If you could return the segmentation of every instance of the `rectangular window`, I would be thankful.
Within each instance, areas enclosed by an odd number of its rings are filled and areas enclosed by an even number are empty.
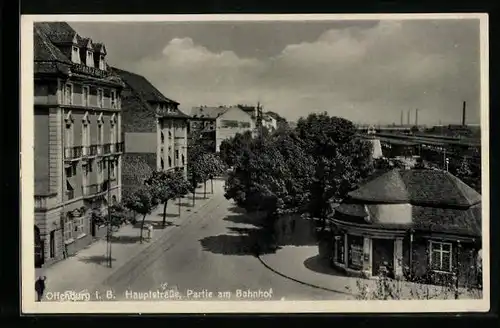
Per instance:
[[[115,179],[116,175],[116,170],[115,172],[116,167],[114,162],[110,162],[110,169],[111,179]]]
[[[68,105],[72,105],[73,101],[73,86],[70,84],[66,84],[64,90],[64,104]]]
[[[94,67],[94,60],[92,51],[87,51],[87,66],[92,67]]]
[[[117,102],[116,91],[114,90],[112,90],[110,95],[111,101],[111,108],[116,109],[117,107]]]
[[[221,123],[222,128],[237,128],[239,124],[239,122],[234,120],[222,120]]]
[[[354,236],[350,236],[348,237],[349,247],[349,267],[357,270],[362,269],[363,265],[363,237]]]
[[[179,157],[179,150],[175,150],[175,157],[178,161]]]
[[[83,216],[75,218],[74,219],[74,229],[78,237],[78,235],[86,234],[85,233],[85,228],[84,230],[85,224],[84,225],[85,219],[85,217]]]
[[[101,145],[103,144],[103,131],[102,124],[99,124],[98,127],[98,136],[97,134],[98,140],[98,144]]]
[[[73,218],[69,217],[66,217],[64,223],[64,241],[66,242],[72,239],[73,238],[73,234],[74,226]]]
[[[89,106],[90,101],[89,100],[90,90],[89,86],[83,86],[82,93],[82,100],[83,106]]]
[[[432,270],[446,272],[452,272],[452,247],[451,243],[438,242],[430,241],[429,249],[430,257],[429,255],[430,266]]]
[[[102,89],[97,89],[97,101],[98,107],[102,108],[104,104],[104,93]]]
[[[103,55],[100,55],[99,67],[101,70],[105,70],[106,66],[105,63],[105,59]]]
[[[72,60],[74,63],[81,64],[79,51],[78,47],[72,47]]]

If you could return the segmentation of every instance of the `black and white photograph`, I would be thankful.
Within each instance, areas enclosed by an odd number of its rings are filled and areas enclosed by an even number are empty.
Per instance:
[[[28,313],[115,313],[444,312],[489,311],[489,288],[488,15],[476,14],[283,15],[73,15],[21,16],[21,194],[22,309]]]

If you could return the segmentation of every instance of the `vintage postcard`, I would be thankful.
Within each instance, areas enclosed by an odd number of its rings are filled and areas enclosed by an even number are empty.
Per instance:
[[[280,15],[59,15],[22,17],[21,113],[22,173],[22,309],[24,313],[112,313],[445,312],[488,311],[490,306],[489,261],[488,15],[476,14]]]

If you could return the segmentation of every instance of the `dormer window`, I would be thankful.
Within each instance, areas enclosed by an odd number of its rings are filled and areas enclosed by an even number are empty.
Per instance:
[[[87,50],[87,56],[86,60],[87,66],[92,67],[94,67],[94,63],[93,52],[91,50]]]
[[[104,55],[100,55],[99,58],[99,69],[104,70],[106,69],[105,59]]]
[[[71,57],[73,63],[81,64],[79,48],[76,46],[72,46],[72,50]]]

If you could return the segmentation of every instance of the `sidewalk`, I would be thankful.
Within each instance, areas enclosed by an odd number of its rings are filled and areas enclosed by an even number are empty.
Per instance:
[[[286,246],[271,254],[264,254],[258,257],[263,265],[272,271],[284,277],[305,285],[346,295],[346,299],[375,299],[372,294],[376,291],[379,284],[376,279],[363,279],[346,276],[332,268],[327,261],[319,256],[317,246]],[[447,290],[443,287],[431,285],[426,285],[403,281],[394,282],[394,286],[401,290],[398,293],[400,299],[454,299],[454,294],[451,290]],[[481,298],[478,293],[469,291],[464,288],[460,288],[460,299],[464,299]],[[365,296],[361,296],[365,292],[369,294]]]
[[[195,196],[195,207],[192,206],[192,193],[181,199],[181,214],[179,218],[179,200],[171,200],[167,206],[166,225],[162,228],[163,212],[163,205],[159,205],[145,220],[145,225],[150,222],[155,228],[151,242],[146,240],[147,230],[143,230],[143,244],[140,243],[140,225],[142,218],[138,218],[138,222],[134,225],[126,225],[113,233],[112,250],[112,268],[108,268],[108,260],[106,255],[107,243],[105,238],[98,240],[73,256],[55,263],[49,267],[42,269],[47,278],[46,292],[58,292],[90,290],[94,286],[99,284],[161,238],[174,233],[189,218],[211,202],[213,198],[209,188],[207,188],[207,199],[203,199],[203,184],[201,188],[197,188]],[[223,181],[214,181],[214,193],[221,192]]]

